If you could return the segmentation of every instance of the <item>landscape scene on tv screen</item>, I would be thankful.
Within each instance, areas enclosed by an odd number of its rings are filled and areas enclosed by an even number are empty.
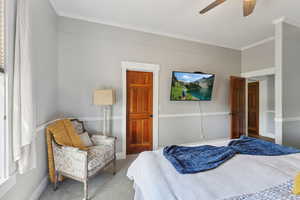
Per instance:
[[[169,98],[173,101],[206,101],[211,100],[213,88],[214,80],[215,76],[212,74],[197,73],[179,72],[173,72],[171,90],[171,98]]]

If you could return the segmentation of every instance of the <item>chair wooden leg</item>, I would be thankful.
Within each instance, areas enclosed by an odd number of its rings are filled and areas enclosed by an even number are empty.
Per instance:
[[[117,170],[116,169],[116,159],[114,159],[113,164],[113,175],[115,175]]]
[[[55,180],[53,184],[53,190],[56,191],[58,187],[58,179],[59,177],[58,172],[55,172]]]
[[[88,181],[86,181],[88,180],[84,181],[84,196],[83,200],[88,200]]]

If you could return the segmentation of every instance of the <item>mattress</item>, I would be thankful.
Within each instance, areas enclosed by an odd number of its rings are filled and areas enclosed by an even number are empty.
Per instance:
[[[135,200],[220,200],[246,194],[256,193],[265,189],[279,185],[292,179],[300,170],[300,154],[293,154],[282,156],[263,156],[237,155],[219,167],[209,171],[192,174],[179,174],[168,160],[165,159],[162,153],[162,149],[155,151],[141,153],[128,169],[127,176],[134,182],[136,193]],[[207,145],[211,145],[220,146],[227,145],[230,139],[223,139],[190,144],[184,146]]]

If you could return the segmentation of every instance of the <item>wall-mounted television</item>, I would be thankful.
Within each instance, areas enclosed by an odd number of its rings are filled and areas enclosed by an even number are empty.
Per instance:
[[[173,101],[210,101],[212,97],[213,88],[215,76],[214,74],[211,74],[199,72],[183,72],[176,71],[172,72],[172,80],[171,91],[170,100]]]

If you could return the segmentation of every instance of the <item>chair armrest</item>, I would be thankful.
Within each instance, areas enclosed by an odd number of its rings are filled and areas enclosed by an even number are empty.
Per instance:
[[[111,146],[115,145],[116,139],[116,137],[110,137],[99,135],[93,135],[91,138],[91,139],[95,146],[96,145],[107,145]]]
[[[77,148],[72,147],[68,146],[60,146],[56,144],[53,141],[53,152],[54,158],[55,170],[64,174],[73,176],[74,177],[81,179],[83,179],[87,178],[87,151],[80,150]]]

